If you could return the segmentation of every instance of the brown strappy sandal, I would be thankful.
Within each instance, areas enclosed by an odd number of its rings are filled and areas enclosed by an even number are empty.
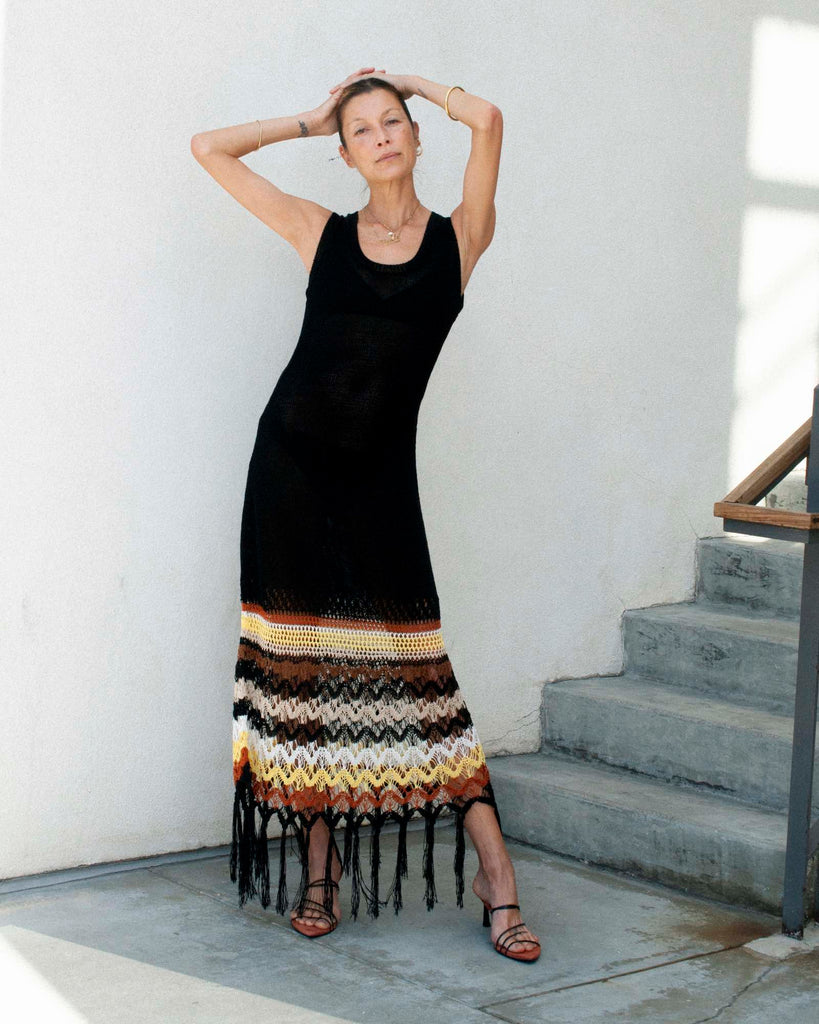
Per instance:
[[[332,912],[327,911],[323,903],[305,896],[297,909],[302,913],[308,904],[320,911],[317,917],[317,921],[325,921],[329,923],[329,927],[312,925],[297,921],[298,914],[290,919],[292,927],[301,934],[311,939],[331,933],[338,926],[339,920]],[[323,879],[319,879],[308,884],[307,888],[318,886],[324,887],[325,883]],[[329,885],[338,891],[339,887],[337,882],[331,880]]]
[[[499,936],[493,946],[497,952],[509,958],[526,962],[533,962],[539,958],[541,951],[541,944],[535,938],[513,938],[514,933],[526,927],[524,922],[506,928]],[[484,905],[483,922],[483,927],[490,927],[491,922],[490,915],[496,911],[504,909],[516,909],[520,910],[520,906],[516,904],[501,905],[494,907],[482,900]],[[517,943],[535,943],[538,948],[516,952],[509,948]]]

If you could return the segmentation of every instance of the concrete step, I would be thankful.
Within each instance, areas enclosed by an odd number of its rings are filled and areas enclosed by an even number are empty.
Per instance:
[[[699,540],[698,547],[697,596],[707,600],[724,602],[736,607],[738,611],[767,612],[772,615],[798,617],[800,605],[803,545],[799,543],[766,539],[734,537],[715,537]]]
[[[793,710],[799,625],[796,619],[743,615],[724,606],[703,601],[630,610],[623,614],[625,673],[707,692],[723,699],[735,698],[787,713]]]
[[[783,812],[788,805],[793,719],[759,708],[716,699],[694,691],[626,675],[562,681],[544,686],[542,706],[543,741],[546,747],[673,782],[684,782]],[[814,792],[819,802],[819,759]]]
[[[519,841],[596,864],[603,865],[731,903],[778,912],[781,905],[786,829],[785,816],[774,811],[751,807],[722,796],[676,786],[619,770],[542,753],[489,758],[488,764],[504,834]]]

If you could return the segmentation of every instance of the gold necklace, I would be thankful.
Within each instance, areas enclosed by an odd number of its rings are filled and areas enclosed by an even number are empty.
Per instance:
[[[373,217],[372,222],[380,225],[387,231],[388,237],[385,239],[375,239],[381,243],[398,242],[400,239],[400,231],[409,221],[420,206],[419,200],[412,212],[398,228],[394,230],[387,228],[387,226]],[[370,214],[369,208],[365,208],[369,216]]]

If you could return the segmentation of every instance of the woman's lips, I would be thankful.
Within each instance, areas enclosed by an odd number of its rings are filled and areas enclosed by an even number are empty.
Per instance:
[[[389,159],[396,156],[401,155],[398,153],[392,153],[380,158],[377,162],[381,162],[381,161]]]

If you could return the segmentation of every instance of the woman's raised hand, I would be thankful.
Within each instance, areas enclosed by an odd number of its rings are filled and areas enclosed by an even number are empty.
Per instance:
[[[387,75],[384,68],[379,70],[371,66],[362,68],[348,76],[345,80],[329,89],[331,96],[312,112],[311,125],[311,135],[331,135],[336,134],[338,129],[335,110],[342,91],[346,86],[359,79],[371,77],[379,77],[392,84],[399,92],[403,99],[407,99],[414,94],[414,89],[410,83],[409,76]]]
[[[386,74],[384,69],[377,71],[372,68],[366,68],[350,76],[342,83],[329,90],[333,93],[340,90],[354,80],[363,77],[372,77],[376,76],[393,85],[398,91],[404,100],[415,94],[415,89],[410,81],[411,76]]]
[[[331,88],[329,92],[334,93],[339,91],[354,81],[361,78],[372,77],[374,73],[380,77],[385,69],[381,69],[378,73],[374,67],[367,67],[361,69],[357,72],[350,75],[341,83]]]
[[[377,71],[377,77],[394,86],[404,101],[415,94],[415,88],[411,81],[412,76],[386,74],[383,69],[379,74]],[[372,75],[367,75],[366,77],[372,77]]]
[[[376,71],[375,67],[365,67],[350,75],[341,83],[331,88],[329,97],[311,112],[310,119],[310,135],[332,135],[337,133],[338,129],[335,111],[343,87],[358,79],[369,77]]]

